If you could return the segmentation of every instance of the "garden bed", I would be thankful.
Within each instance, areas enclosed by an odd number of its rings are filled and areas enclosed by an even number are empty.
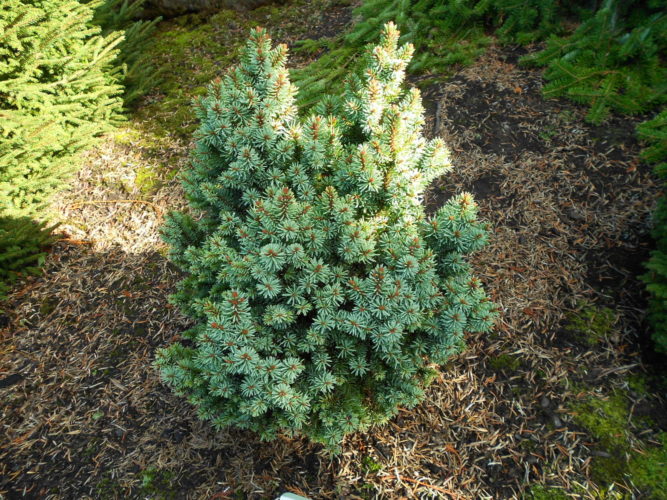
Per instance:
[[[387,425],[346,439],[341,455],[332,458],[304,440],[286,438],[264,444],[252,433],[233,430],[218,432],[197,418],[193,408],[163,385],[151,365],[156,349],[176,340],[189,323],[166,300],[181,275],[167,262],[158,234],[163,212],[184,206],[175,174],[188,163],[189,134],[171,128],[174,115],[185,128],[192,124],[187,102],[216,71],[217,49],[228,62],[234,47],[201,48],[206,70],[194,80],[166,88],[145,100],[131,124],[90,153],[73,186],[56,204],[64,235],[51,251],[43,277],[28,281],[12,295],[0,322],[0,394],[3,399],[0,447],[0,493],[9,498],[107,498],[148,496],[158,498],[268,498],[286,489],[313,498],[416,498],[427,494],[447,498],[513,498],[524,494],[588,496],[614,482],[616,491],[633,491],[624,471],[631,470],[634,449],[649,455],[665,427],[664,402],[652,393],[640,350],[646,335],[644,288],[637,279],[650,248],[650,216],[661,187],[646,166],[639,162],[634,127],[641,119],[613,118],[598,128],[584,123],[585,110],[565,101],[545,101],[540,95],[541,75],[517,66],[518,49],[492,47],[475,65],[458,72],[450,81],[424,89],[430,133],[442,136],[452,151],[455,170],[434,183],[425,202],[431,213],[453,194],[466,190],[474,193],[483,217],[494,226],[490,244],[474,258],[474,268],[502,313],[493,333],[467,337],[468,349],[441,369],[424,402],[412,411],[403,411]],[[279,12],[268,8],[211,25],[202,22],[194,29],[237,44],[245,37],[245,23],[264,22],[277,40],[293,43],[295,37],[332,36],[332,25],[342,30],[349,19],[349,7],[335,4],[337,16],[322,17],[330,3],[297,2]],[[625,416],[626,425],[619,430],[626,445],[606,442],[582,413],[589,411]],[[172,19],[157,36],[187,35],[187,23]],[[663,498],[652,482],[634,485],[650,498]],[[158,124],[146,119],[154,111]]]

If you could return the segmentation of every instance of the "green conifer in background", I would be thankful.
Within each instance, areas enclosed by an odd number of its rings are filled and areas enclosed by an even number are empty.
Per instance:
[[[486,244],[486,225],[476,221],[476,206],[469,193],[454,197],[432,217],[425,216],[421,197],[430,180],[450,170],[447,149],[439,139],[428,141],[422,136],[423,112],[419,92],[401,87],[413,49],[410,45],[398,46],[399,33],[393,24],[386,25],[379,44],[366,52],[359,74],[350,76],[344,95],[323,97],[310,116],[298,120],[294,99],[296,89],[287,78],[285,46],[274,47],[264,30],[254,30],[239,64],[213,85],[196,110],[201,121],[192,167],[183,182],[193,214],[172,213],[163,229],[172,260],[188,273],[172,300],[199,323],[183,335],[188,340],[159,351],[156,363],[164,380],[197,407],[200,415],[220,428],[234,426],[257,431],[264,440],[281,433],[300,433],[335,450],[346,434],[389,419],[400,406],[413,407],[424,397],[424,389],[434,375],[434,368],[462,349],[465,331],[480,332],[490,329],[496,312],[463,257]]]
[[[94,143],[100,135],[122,120],[123,99],[127,105],[153,85],[156,72],[140,57],[140,49],[158,21],[135,21],[131,19],[142,4],[116,0],[85,2],[74,0],[5,0],[0,9],[0,296],[4,295],[8,285],[21,275],[34,274],[44,257],[43,248],[52,241],[51,228],[34,221],[34,217],[42,218],[50,196],[61,186],[78,165],[77,153]]]
[[[417,57],[410,62],[409,71],[416,73],[447,74],[453,66],[471,64],[484,50],[491,40],[489,35],[494,31],[503,42],[526,43],[544,38],[548,35],[562,32],[562,17],[577,9],[576,2],[568,4],[553,0],[366,0],[353,12],[358,20],[344,36],[327,42],[324,46],[327,50],[319,59],[302,69],[294,72],[294,79],[300,87],[299,102],[306,107],[316,102],[323,91],[337,91],[345,75],[358,61],[359,48],[376,41],[378,36],[377,27],[389,21],[395,21],[402,33],[401,41],[411,43],[416,47]],[[301,50],[320,49],[323,42],[304,41]]]
[[[294,73],[295,81],[302,86],[300,101],[307,106],[316,102],[320,92],[338,87],[346,70],[356,64],[359,47],[374,40],[376,26],[394,18],[403,33],[402,41],[414,43],[419,55],[410,65],[410,71],[423,74],[446,75],[453,65],[469,65],[482,53],[494,33],[502,43],[523,44],[548,38],[546,49],[523,58],[522,63],[546,66],[544,94],[548,97],[565,97],[590,107],[588,118],[592,123],[601,123],[611,111],[632,114],[643,112],[661,105],[667,100],[667,71],[664,60],[667,43],[667,2],[663,0],[605,0],[598,5],[590,1],[562,2],[554,0],[367,0],[354,11],[359,19],[345,36],[326,42],[305,41],[302,50],[327,49],[316,62]],[[573,32],[567,32],[566,26],[573,21],[582,23]]]
[[[549,82],[543,89],[545,97],[558,97],[562,96],[590,107],[587,119],[593,123],[601,123],[612,111],[625,114],[635,114],[647,111],[667,102],[667,69],[663,63],[667,46],[667,0],[605,0],[599,9],[582,23],[570,36],[562,37],[554,34],[549,37],[546,49],[522,59],[525,63],[546,66],[545,77]]]
[[[5,0],[0,11],[0,201],[3,205],[0,209],[5,215],[23,216],[36,214],[42,209],[50,196],[76,167],[75,154],[93,143],[99,135],[121,119],[122,103],[122,88],[118,83],[120,71],[114,67],[117,45],[122,42],[122,33],[113,33],[105,37],[99,36],[100,28],[92,24],[93,15],[100,2],[81,3],[76,0]]]
[[[115,32],[123,32],[123,40],[118,46],[118,55],[114,64],[122,70],[123,99],[126,106],[130,106],[156,86],[160,80],[160,70],[152,65],[150,60],[145,54],[145,48],[151,35],[162,18],[158,17],[150,20],[136,19],[142,11],[145,0],[106,0],[96,9],[93,22],[102,27],[102,36],[108,36]]]
[[[657,351],[667,354],[667,201],[664,196],[659,200],[657,208],[653,216],[653,237],[656,243],[656,248],[652,253],[650,259],[645,265],[648,270],[642,277],[651,296],[649,311],[649,317],[652,328],[652,335]],[[642,156],[644,160],[655,165],[655,171],[663,179],[667,179],[667,110],[664,110],[652,120],[643,123],[638,127],[639,137],[648,143],[648,147],[643,151]]]

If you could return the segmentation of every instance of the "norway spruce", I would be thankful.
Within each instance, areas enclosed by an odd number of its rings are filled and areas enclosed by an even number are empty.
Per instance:
[[[422,136],[423,112],[419,91],[401,87],[412,50],[410,45],[398,47],[398,30],[388,23],[377,46],[367,51],[361,73],[349,77],[344,95],[323,97],[314,114],[300,120],[294,101],[296,90],[287,77],[285,46],[272,47],[265,30],[253,30],[239,65],[213,84],[196,109],[201,122],[191,170],[185,175],[184,185],[193,214],[171,213],[163,230],[173,261],[188,273],[173,301],[198,321],[196,326],[182,335],[187,339],[160,351],[156,362],[165,381],[196,405],[201,416],[220,428],[235,426],[256,431],[266,440],[279,433],[302,434],[335,450],[345,434],[389,419],[400,406],[411,407],[420,402],[437,366],[462,349],[464,331],[486,331],[493,324],[494,308],[463,257],[486,243],[486,226],[476,220],[476,205],[468,193],[453,198],[432,217],[425,216],[421,196],[431,180],[451,169],[446,148],[439,139],[428,141]]]
[[[100,36],[100,28],[92,24],[94,12],[100,1],[82,3],[77,0],[5,0],[0,11],[0,212],[9,216],[31,216],[40,212],[52,194],[72,172],[76,164],[75,154],[93,143],[95,138],[121,118],[122,100],[120,96],[122,89],[118,84],[120,70],[115,68],[116,47],[122,40],[121,32]]]

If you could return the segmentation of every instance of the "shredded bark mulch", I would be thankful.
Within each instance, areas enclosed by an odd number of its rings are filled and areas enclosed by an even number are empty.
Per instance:
[[[423,403],[413,411],[403,411],[387,425],[346,439],[341,456],[332,457],[302,439],[284,439],[264,444],[252,433],[230,430],[219,433],[197,418],[193,409],[162,384],[151,365],[156,349],[176,340],[189,323],[166,300],[181,275],[167,263],[158,230],[163,212],[184,206],[177,180],[167,181],[147,198],[129,187],[142,151],[110,140],[91,154],[75,185],[57,204],[67,235],[53,248],[43,277],[31,280],[12,296],[0,327],[0,393],[2,397],[0,451],[0,493],[7,498],[269,498],[286,489],[313,498],[518,498],[532,483],[549,485],[577,497],[594,495],[596,488],[588,474],[596,444],[574,423],[567,404],[584,397],[583,384],[604,393],[627,385],[626,374],[644,370],[638,340],[645,336],[643,288],[636,278],[649,249],[650,215],[660,188],[647,167],[639,162],[634,130],[637,120],[614,118],[599,128],[584,123],[584,109],[563,101],[544,101],[540,73],[518,68],[514,49],[491,49],[477,64],[460,72],[448,82],[425,90],[431,131],[443,137],[452,149],[455,171],[433,183],[425,202],[432,212],[453,194],[466,190],[475,194],[483,217],[494,226],[490,244],[474,257],[474,266],[502,313],[494,333],[468,336],[468,349],[442,369]],[[585,304],[612,307],[616,315],[613,331],[592,348],[570,337],[566,328],[569,315]],[[176,142],[165,149],[178,169],[185,165],[189,145]],[[505,366],[493,361],[503,355],[517,361]]]

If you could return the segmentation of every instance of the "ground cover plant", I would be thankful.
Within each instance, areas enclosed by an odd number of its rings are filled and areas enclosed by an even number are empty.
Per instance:
[[[294,49],[302,38],[324,43],[352,22],[350,5],[332,0],[296,0],[247,12],[222,11],[204,16],[185,16],[161,22],[152,36],[149,57],[166,75],[156,90],[137,102],[127,123],[84,156],[82,169],[51,207],[65,235],[52,246],[43,276],[26,280],[10,294],[0,320],[0,494],[8,497],[99,498],[269,498],[288,490],[312,498],[624,498],[656,498],[664,471],[660,433],[666,430],[663,390],[650,375],[637,340],[646,334],[644,285],[636,279],[650,251],[651,209],[664,188],[644,161],[633,128],[645,118],[611,114],[602,127],[586,122],[587,107],[561,99],[544,100],[542,70],[518,65],[519,58],[539,48],[502,46],[492,38],[481,58],[448,80],[423,88],[427,138],[441,137],[451,149],[454,168],[429,186],[423,201],[427,215],[435,213],[455,192],[473,192],[482,219],[494,222],[488,244],[471,257],[473,265],[502,314],[494,332],[466,335],[467,350],[450,358],[413,411],[400,411],[383,427],[347,436],[340,454],[332,458],[304,439],[282,437],[264,444],[254,432],[231,429],[219,431],[199,418],[192,406],[161,382],[152,365],[157,350],[173,343],[194,323],[166,301],[184,276],[165,257],[167,250],[159,235],[164,213],[183,207],[183,191],[174,174],[187,168],[191,134],[197,124],[191,116],[190,97],[206,94],[206,84],[234,62],[251,26],[264,25],[273,39]],[[293,67],[304,67],[310,56],[302,51],[291,57]],[[616,438],[613,442],[601,437],[611,417]]]
[[[192,171],[186,173],[184,188],[196,217],[178,213],[168,217],[165,232],[172,260],[188,273],[174,302],[200,323],[184,335],[196,345],[177,344],[159,353],[157,363],[165,380],[198,407],[199,414],[221,428],[232,425],[257,431],[265,439],[273,439],[280,431],[303,434],[336,450],[346,434],[389,420],[402,407],[412,408],[423,399],[424,388],[435,375],[432,364],[441,365],[462,347],[464,331],[485,332],[493,325],[493,307],[462,257],[486,243],[486,226],[476,221],[476,207],[469,193],[454,197],[431,218],[425,217],[420,199],[430,181],[450,169],[448,153],[440,139],[428,141],[422,136],[423,114],[419,92],[402,90],[405,68],[412,54],[412,46],[397,47],[399,34],[393,24],[386,25],[379,45],[369,48],[359,76],[352,76],[344,96],[324,96],[318,113],[298,122],[294,98],[296,91],[287,78],[285,45],[273,48],[264,30],[254,30],[239,64],[211,87],[199,106],[200,127]]]

